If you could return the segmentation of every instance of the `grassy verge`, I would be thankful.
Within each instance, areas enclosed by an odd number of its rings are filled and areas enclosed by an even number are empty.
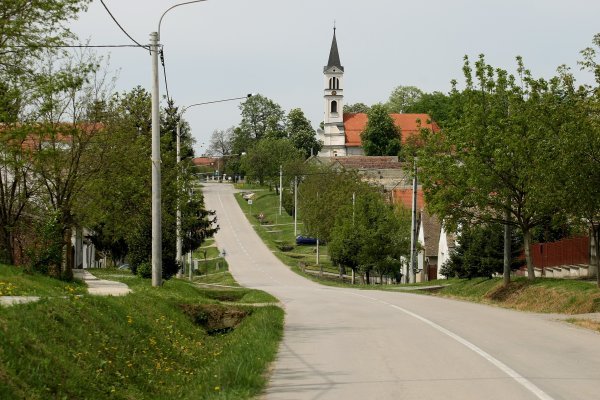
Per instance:
[[[538,278],[533,281],[523,278],[514,279],[507,288],[502,287],[502,278],[489,279],[480,278],[469,280],[461,280],[455,279],[447,281],[434,281],[451,283],[436,293],[438,295],[497,305],[518,310],[548,313],[574,314],[600,312],[600,290],[593,285],[586,281],[543,278]]]
[[[70,282],[66,282],[50,278],[42,274],[26,272],[23,268],[17,268],[0,264],[0,296],[38,296],[42,297],[55,296],[62,296],[87,293],[86,286],[81,282],[77,280]]]
[[[251,302],[265,302],[260,292],[242,288],[239,294],[236,289],[220,290],[205,288],[184,280],[170,279],[160,289],[152,288],[149,281],[114,270],[97,270],[92,272],[102,277],[126,282],[134,292],[123,297],[74,296],[46,299],[39,302],[0,308],[0,398],[20,399],[77,398],[112,399],[176,399],[250,398],[260,393],[266,381],[265,373],[269,364],[274,358],[283,330],[283,311],[276,306],[252,307]],[[236,327],[219,325],[223,315],[233,315],[240,320]]]
[[[249,205],[241,196],[241,194],[235,194],[238,203],[257,233],[266,244],[282,262],[291,267],[297,267],[302,264],[308,269],[319,270],[322,266],[324,271],[337,273],[337,268],[333,267],[329,258],[327,247],[322,245],[319,248],[319,265],[316,264],[316,246],[300,245],[295,245],[294,226],[294,220],[284,209],[279,216],[279,197],[275,192],[259,191],[253,199],[253,204]],[[298,234],[302,234],[303,223],[298,220]],[[262,222],[258,217],[263,214]]]
[[[419,292],[500,306],[525,311],[572,314],[596,312],[600,312],[600,290],[588,282],[569,280],[537,278],[533,283],[524,278],[516,278],[507,288],[503,288],[501,279],[482,279],[462,280],[456,279],[432,281],[408,285],[352,285],[337,278],[304,273],[300,266],[304,265],[304,270],[318,271],[323,266],[323,271],[337,274],[338,270],[329,262],[326,245],[320,248],[321,260],[320,266],[316,265],[315,246],[295,246],[293,230],[293,218],[284,212],[282,216],[278,215],[279,199],[275,192],[257,191],[251,207],[238,193],[236,197],[238,203],[255,229],[257,233],[280,260],[294,271],[312,280],[326,285],[376,290],[404,290],[408,287],[444,285],[444,287],[434,292]],[[262,213],[264,217],[262,223],[257,216]],[[298,224],[300,233],[302,225]]]
[[[600,322],[586,319],[583,319],[571,318],[566,320],[568,322],[586,329],[588,329],[596,331],[600,334]]]

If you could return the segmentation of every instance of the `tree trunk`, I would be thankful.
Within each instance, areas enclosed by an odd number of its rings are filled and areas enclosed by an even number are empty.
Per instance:
[[[368,285],[370,284],[370,272],[368,268],[365,272],[366,282],[367,286]]]
[[[535,280],[535,273],[533,263],[531,256],[530,248],[531,244],[531,233],[529,229],[523,231],[524,239],[524,245],[525,255],[527,267],[527,275],[529,280]]]
[[[61,276],[62,279],[69,280],[73,280],[73,253],[71,244],[72,228],[68,227],[64,230],[63,237],[63,266]]]
[[[15,259],[14,258],[14,254],[12,232],[6,226],[2,226],[0,235],[2,236],[2,242],[0,250],[0,261],[4,258],[7,263],[11,265],[14,264]]]
[[[511,238],[511,227],[508,223],[510,216],[510,212],[506,210],[505,214],[505,218],[507,222],[504,226],[504,252],[503,275],[503,286],[506,287],[510,284],[511,263],[512,259]]]

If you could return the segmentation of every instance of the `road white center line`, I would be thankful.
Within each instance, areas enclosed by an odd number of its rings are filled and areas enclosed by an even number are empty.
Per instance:
[[[381,303],[391,307],[421,321],[465,346],[485,359],[517,382],[541,400],[554,400],[553,398],[527,379],[514,370],[479,347],[458,335],[439,325],[432,321],[401,307],[385,301],[372,297],[356,293],[349,293],[355,296],[361,297]]]

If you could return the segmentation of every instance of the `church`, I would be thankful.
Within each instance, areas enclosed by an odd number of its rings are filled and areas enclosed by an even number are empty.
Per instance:
[[[324,144],[318,155],[324,157],[365,156],[361,141],[361,134],[367,125],[368,117],[366,113],[344,113],[344,68],[341,64],[336,37],[335,27],[331,47],[327,64],[324,68],[324,120],[323,129],[317,130],[317,138]],[[401,139],[402,145],[412,136],[418,133],[420,128],[428,128],[435,132],[439,131],[438,125],[432,121],[428,114],[390,114],[401,133]]]

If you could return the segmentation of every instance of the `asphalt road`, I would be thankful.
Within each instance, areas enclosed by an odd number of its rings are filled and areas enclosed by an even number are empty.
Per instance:
[[[600,335],[553,319],[549,316],[511,311],[494,307],[413,294],[333,288],[319,285],[297,275],[279,261],[257,236],[235,201],[232,186],[224,184],[205,184],[204,192],[208,208],[216,210],[221,229],[215,238],[219,247],[226,250],[231,272],[240,284],[269,292],[280,299],[286,310],[285,332],[265,395],[266,399],[441,399],[447,400],[490,399],[506,400],[529,399],[600,400]]]

